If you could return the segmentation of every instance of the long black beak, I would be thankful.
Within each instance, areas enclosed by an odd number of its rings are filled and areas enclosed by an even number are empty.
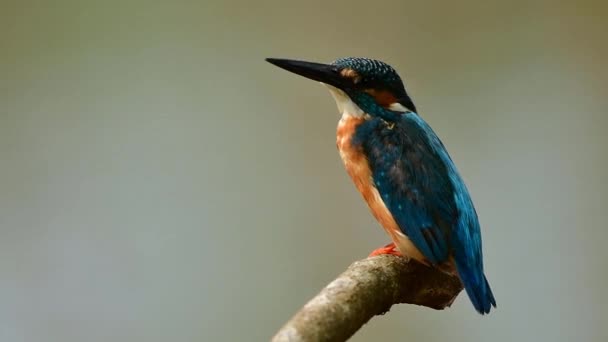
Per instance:
[[[340,74],[340,70],[336,66],[325,64],[287,59],[271,58],[266,58],[266,61],[274,65],[286,70],[310,79],[331,85],[341,89],[344,89],[347,85],[344,79]]]

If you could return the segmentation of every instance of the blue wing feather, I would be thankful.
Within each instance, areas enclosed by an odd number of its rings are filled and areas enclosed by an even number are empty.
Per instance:
[[[468,191],[455,166],[442,143],[427,123],[415,113],[405,113],[392,125],[380,118],[373,118],[359,125],[352,144],[358,144],[363,150],[368,159],[374,182],[384,202],[402,231],[431,263],[438,264],[446,261],[452,255],[465,288],[477,310],[482,313],[488,313],[491,305],[497,305],[483,273],[480,229],[478,219]]]

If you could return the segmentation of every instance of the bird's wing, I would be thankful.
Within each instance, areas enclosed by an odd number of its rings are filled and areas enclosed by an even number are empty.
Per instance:
[[[357,133],[355,143],[359,142],[367,157],[374,182],[385,204],[402,231],[431,263],[436,264],[445,261],[452,251],[456,254],[466,253],[466,255],[454,255],[474,264],[481,261],[481,243],[477,217],[467,190],[447,152],[438,138],[429,126],[415,113],[403,114],[401,121],[392,126],[379,119],[370,120]]]

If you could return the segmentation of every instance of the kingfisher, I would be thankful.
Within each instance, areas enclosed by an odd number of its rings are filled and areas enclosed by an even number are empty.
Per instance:
[[[327,86],[336,103],[341,116],[337,129],[337,147],[348,174],[367,203],[373,215],[379,222],[393,242],[376,250],[370,255],[389,254],[401,255],[450,273],[458,275],[475,309],[482,315],[490,312],[492,306],[496,308],[496,302],[484,272],[480,226],[477,214],[468,190],[455,165],[443,144],[429,125],[421,118],[400,77],[393,67],[381,61],[366,58],[346,57],[327,64],[288,59],[266,58],[268,62],[288,71],[322,83]]]

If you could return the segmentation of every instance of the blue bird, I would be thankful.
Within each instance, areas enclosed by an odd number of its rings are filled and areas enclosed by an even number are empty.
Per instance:
[[[468,191],[445,147],[429,125],[420,117],[397,72],[390,65],[377,60],[350,57],[339,59],[330,64],[324,64],[284,59],[268,58],[267,61],[283,69],[322,83],[328,87],[336,102],[341,115],[337,130],[337,146],[348,173],[370,208],[372,213],[394,242],[371,254],[400,254],[453,273],[457,273],[475,309],[481,314],[490,313],[491,306],[496,307],[496,302],[484,273],[480,226],[476,212]]]

